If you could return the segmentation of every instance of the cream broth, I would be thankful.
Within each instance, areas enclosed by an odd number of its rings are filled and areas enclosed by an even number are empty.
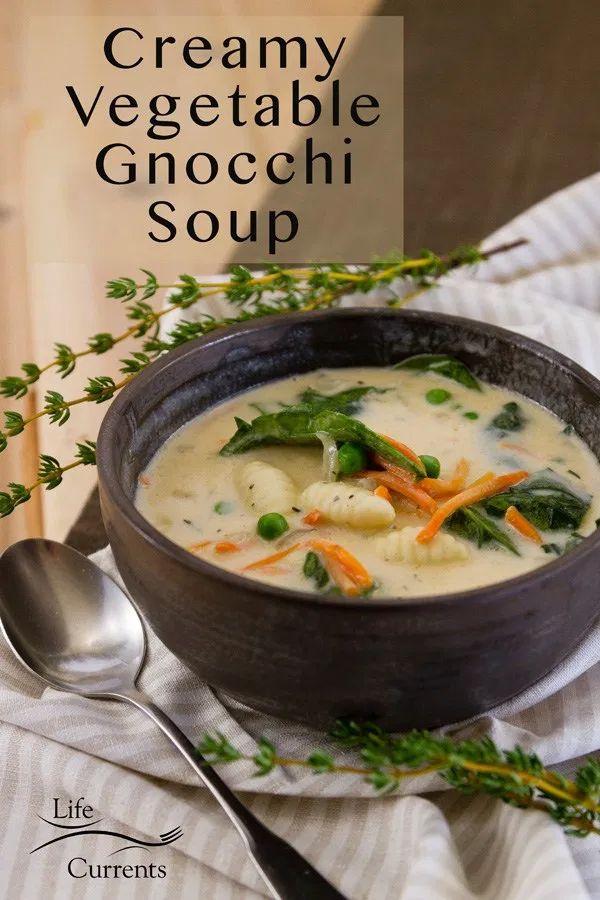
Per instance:
[[[361,384],[385,391],[367,393],[351,416],[376,432],[407,444],[416,454],[437,457],[441,466],[440,479],[451,479],[462,459],[469,464],[463,488],[490,472],[500,475],[522,469],[533,475],[549,468],[572,493],[591,502],[575,532],[590,535],[600,514],[600,465],[588,447],[564,422],[532,401],[503,389],[482,383],[480,392],[437,373],[379,368],[353,368],[316,371],[259,387],[226,402],[188,423],[168,440],[141,477],[136,499],[137,508],[154,526],[178,544],[217,566],[286,588],[326,592],[335,587],[335,577],[319,588],[316,577],[304,575],[303,566],[312,540],[331,541],[347,550],[375,580],[369,597],[412,597],[461,591],[520,575],[558,558],[575,528],[537,529],[544,546],[523,535],[500,514],[488,518],[512,542],[517,554],[492,539],[480,546],[466,533],[447,524],[425,545],[414,540],[432,515],[392,490],[389,499],[371,502],[377,524],[361,527],[362,507],[353,526],[333,521],[334,512],[310,526],[302,520],[317,507],[302,500],[303,491],[323,479],[323,447],[286,445],[259,446],[228,457],[219,452],[236,431],[235,416],[249,422],[260,414],[281,411],[284,404],[297,405],[299,394],[309,387],[328,396]],[[257,535],[257,519],[265,511],[282,513],[290,529],[272,541]],[[257,489],[247,472],[268,476],[260,489],[279,497],[283,509],[264,510],[264,498],[253,508],[252,489]],[[508,432],[490,424],[506,405],[517,403],[524,425]],[[377,481],[345,474],[337,483],[346,499],[352,487],[372,496]],[[249,570],[245,567],[299,543],[298,549],[262,567]],[[336,486],[323,492],[318,483],[304,498],[329,496]],[[259,467],[247,469],[248,464],[257,461],[276,467],[277,472]],[[438,508],[448,501],[453,492],[435,498]],[[317,552],[318,561],[328,571],[327,558]],[[378,469],[370,458],[368,469]]]

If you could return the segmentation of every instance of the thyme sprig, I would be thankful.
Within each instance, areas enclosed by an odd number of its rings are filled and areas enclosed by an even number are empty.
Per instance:
[[[331,736],[334,742],[356,754],[357,764],[338,763],[329,751],[315,750],[302,759],[280,756],[272,743],[263,737],[258,741],[256,754],[242,754],[222,733],[205,734],[196,748],[209,765],[244,760],[253,763],[255,776],[265,776],[279,767],[301,767],[316,774],[335,773],[359,776],[380,795],[394,793],[406,779],[435,774],[464,795],[486,794],[518,808],[539,810],[547,814],[570,835],[584,837],[591,833],[600,834],[600,761],[591,757],[578,768],[572,781],[556,771],[547,770],[538,756],[517,746],[512,750],[500,750],[490,738],[459,740],[415,730],[400,736],[392,736],[373,724],[361,724],[351,721],[340,721]]]
[[[0,492],[0,518],[11,514],[17,506],[29,500],[33,491],[38,488],[43,486],[48,490],[54,489],[61,484],[64,473],[80,466],[96,465],[96,445],[94,441],[87,440],[83,442],[77,443],[75,457],[69,464],[61,465],[56,458],[46,454],[40,454],[38,471],[36,480],[29,486],[13,482],[9,483],[7,491]]]
[[[53,357],[44,366],[30,361],[21,365],[21,375],[11,375],[0,379],[0,396],[21,400],[46,372],[53,370],[63,378],[71,377],[81,358],[92,355],[101,356],[128,339],[140,340],[138,348],[121,360],[119,381],[108,375],[99,375],[88,379],[78,396],[68,400],[60,391],[46,390],[41,408],[27,417],[16,410],[6,410],[0,432],[0,453],[33,422],[46,417],[51,424],[62,426],[70,419],[72,408],[87,402],[100,403],[110,401],[116,393],[159,356],[181,345],[218,329],[264,317],[294,311],[307,311],[335,306],[343,296],[353,293],[367,293],[377,287],[389,285],[399,279],[408,280],[419,292],[429,288],[442,276],[455,268],[471,265],[522,245],[524,241],[518,240],[484,251],[473,245],[462,246],[442,257],[425,250],[415,259],[393,253],[366,266],[320,265],[309,268],[286,269],[276,265],[267,266],[264,272],[256,275],[242,265],[233,266],[229,278],[219,282],[204,281],[183,273],[175,283],[161,284],[151,270],[141,269],[146,278],[140,282],[127,276],[111,280],[106,285],[106,297],[122,302],[130,325],[118,334],[103,332],[91,335],[84,348],[77,350],[62,342],[55,344]],[[232,304],[236,314],[219,318],[203,312],[195,321],[181,320],[163,336],[160,332],[160,322],[174,307],[183,310],[210,296],[221,296]],[[0,517],[10,514],[16,507],[30,498],[32,490],[45,485],[49,489],[59,484],[63,473],[77,466],[94,464],[81,460],[79,444],[73,461],[65,466],[55,465],[61,478],[39,477],[30,487],[12,482],[7,492],[0,493]],[[166,305],[156,309],[150,302],[160,290],[168,291]],[[392,298],[389,306],[403,306],[414,294]],[[39,462],[40,472],[51,457],[41,454]]]

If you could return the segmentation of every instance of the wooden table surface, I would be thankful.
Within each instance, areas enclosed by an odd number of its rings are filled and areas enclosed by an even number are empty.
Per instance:
[[[478,240],[548,194],[597,170],[600,164],[600,118],[597,113],[600,72],[600,10],[596,0],[573,0],[567,5],[556,0],[504,0],[497,4],[480,0],[386,0],[379,12],[405,16],[405,250],[429,247],[441,253],[465,241]],[[94,494],[70,533],[68,541],[86,553],[106,543]],[[315,230],[315,245],[328,238]],[[340,210],[340,222],[349,221],[344,210]],[[377,198],[373,197],[373,216],[377,210]]]

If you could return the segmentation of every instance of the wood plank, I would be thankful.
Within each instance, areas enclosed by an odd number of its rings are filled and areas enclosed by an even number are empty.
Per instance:
[[[46,364],[53,342],[62,341],[77,349],[84,347],[88,336],[101,331],[122,332],[126,324],[120,304],[105,300],[102,289],[106,279],[119,274],[104,242],[89,240],[92,224],[106,214],[106,205],[117,190],[100,182],[93,172],[93,159],[99,147],[97,135],[78,126],[68,106],[51,108],[43,94],[50,84],[48,71],[45,84],[41,79],[42,65],[48,66],[48,20],[42,23],[37,16],[58,10],[77,13],[77,17],[56,20],[61,26],[61,42],[71,48],[65,67],[65,82],[106,83],[111,74],[119,76],[119,90],[130,89],[140,96],[156,90],[157,72],[136,72],[123,81],[122,73],[106,73],[106,64],[98,50],[111,22],[124,21],[121,5],[111,0],[83,0],[75,5],[66,2],[50,6],[43,0],[27,0],[22,4],[24,33],[14,46],[24,75],[19,112],[30,124],[18,151],[25,164],[26,186],[22,199],[26,232],[27,272],[31,290],[31,352],[37,363]],[[95,470],[79,468],[69,475],[59,490],[42,494],[47,535],[62,539],[95,480]],[[88,404],[79,406],[69,421],[59,429],[42,419],[39,424],[39,439],[42,450],[56,456],[62,464],[70,462],[76,442],[95,435],[106,407]],[[118,361],[126,352],[125,344],[103,358],[89,357],[79,362],[76,373],[65,381],[51,373],[44,377],[44,388],[58,390],[69,399],[79,395],[87,377],[102,374],[118,375]],[[172,280],[174,272],[190,270],[200,274],[221,269],[228,259],[223,253],[212,253],[209,264],[200,267],[188,252],[184,259],[155,265],[153,260],[141,259],[126,249],[127,276],[134,274],[138,265],[152,266],[163,280]],[[157,34],[167,33],[173,14],[197,13],[197,5],[191,2],[155,5]],[[240,3],[217,1],[203,5],[203,14],[216,13],[231,23],[231,34],[239,30]],[[281,14],[281,5],[258,3],[244,4],[244,31],[260,33],[262,22],[248,13]],[[277,139],[285,150],[285,135],[267,135],[268,129],[254,129],[245,139],[243,148],[259,154]],[[235,147],[240,138],[233,124],[203,138],[205,149]],[[342,12],[334,2],[288,2],[283,8],[287,14]],[[120,247],[129,248],[133,223],[126,215],[102,225],[120,236]],[[189,206],[190,184],[179,178],[168,197],[183,209]],[[197,134],[189,130],[178,137],[177,155],[198,151]],[[223,96],[230,92],[240,75],[223,69],[211,79],[219,83]],[[45,249],[50,235],[70,252],[59,261],[49,259]],[[214,208],[227,208],[229,187],[225,178],[210,201]],[[374,8],[374,0],[353,0],[343,12],[369,12]],[[141,182],[135,207],[140,210],[151,189]],[[128,5],[128,23],[137,9],[147,14],[147,4]],[[261,189],[251,203],[259,209],[264,193]],[[273,89],[286,73],[274,73]],[[113,125],[106,141],[116,140]]]
[[[19,53],[22,24],[21,14],[17,4],[3,4],[0,9],[0,52],[3,62],[0,68],[0,201],[0,279],[3,287],[0,299],[0,373],[7,374],[17,372],[22,361],[31,358],[30,321],[28,281],[25,255],[22,210],[22,161],[21,152],[24,125],[21,109]],[[13,440],[14,444],[0,456],[0,489],[10,481],[32,483],[37,465],[37,430],[33,428]],[[37,496],[11,517],[0,520],[0,548],[22,537],[41,534],[43,529],[41,497]],[[36,397],[33,393],[28,399],[27,409],[31,409]],[[4,408],[21,404],[8,401]]]

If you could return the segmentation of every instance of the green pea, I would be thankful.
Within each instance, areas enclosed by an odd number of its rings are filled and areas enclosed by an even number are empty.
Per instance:
[[[440,474],[440,462],[436,457],[428,455],[422,455],[419,457],[425,468],[427,477],[434,478],[438,478]]]
[[[260,517],[257,523],[257,532],[259,536],[267,540],[273,540],[279,537],[289,529],[289,525],[285,517],[278,513],[269,513]]]
[[[214,512],[220,515],[225,515],[230,513],[233,511],[234,505],[233,503],[226,501],[218,501],[213,508]]]
[[[348,475],[358,472],[367,467],[368,461],[367,453],[363,446],[359,444],[351,442],[343,442],[338,450],[338,469],[340,473]]]
[[[438,405],[446,402],[451,396],[450,392],[444,389],[440,388],[433,388],[427,392],[425,396],[427,401],[431,404]]]
[[[473,411],[469,411],[464,413],[464,417],[470,420],[476,420],[479,418],[479,414]]]

